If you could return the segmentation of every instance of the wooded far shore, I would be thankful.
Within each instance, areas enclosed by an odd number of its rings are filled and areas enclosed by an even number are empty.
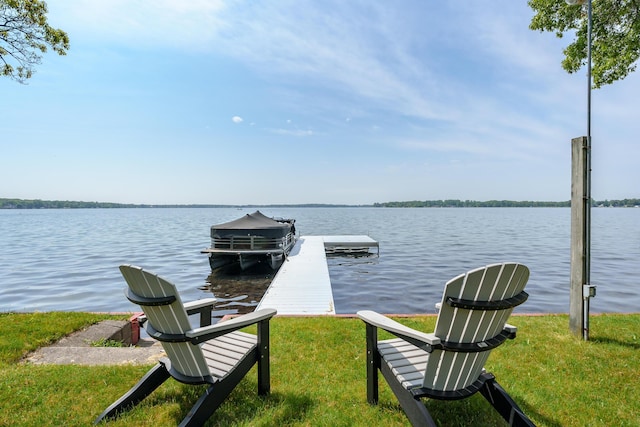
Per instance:
[[[456,207],[460,208],[469,207],[571,207],[571,201],[554,202],[550,201],[526,201],[492,200],[487,201],[459,200],[401,201],[377,203],[365,205],[329,204],[284,204],[260,205],[188,204],[170,204],[164,205],[142,204],[126,204],[106,202],[97,202],[46,200],[35,199],[31,200],[25,199],[18,199],[0,198],[0,209],[76,209],[99,208],[245,208],[249,207],[264,208],[293,207],[391,207],[395,208],[412,207],[430,207],[435,208]],[[592,201],[592,207],[640,207],[640,199],[632,198],[632,199]]]

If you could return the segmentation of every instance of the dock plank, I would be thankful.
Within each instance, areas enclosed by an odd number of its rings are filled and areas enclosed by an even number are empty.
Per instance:
[[[325,246],[329,247],[332,246],[343,246],[374,247],[378,247],[378,242],[370,237],[365,235],[335,235],[333,236],[322,236]]]
[[[324,245],[323,236],[302,236],[298,241],[277,273],[261,300],[257,308],[276,308],[279,314],[301,314],[328,315],[335,314],[335,309]]]

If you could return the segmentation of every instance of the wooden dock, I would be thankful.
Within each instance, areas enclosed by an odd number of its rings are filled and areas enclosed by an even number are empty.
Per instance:
[[[335,309],[325,250],[332,248],[361,248],[378,247],[378,243],[374,240],[367,236],[302,236],[298,240],[287,259],[282,265],[261,300],[256,309],[267,308],[276,308],[279,315],[335,315]]]

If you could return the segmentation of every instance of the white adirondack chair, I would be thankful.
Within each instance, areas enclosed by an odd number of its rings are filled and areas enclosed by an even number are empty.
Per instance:
[[[124,395],[110,406],[96,419],[95,423],[115,416],[140,402],[170,377],[186,384],[210,384],[207,389],[182,421],[181,426],[200,426],[207,420],[253,366],[258,363],[258,393],[262,395],[270,392],[269,337],[269,321],[277,312],[273,309],[264,309],[211,325],[211,314],[214,297],[183,304],[174,284],[137,266],[124,265],[119,268],[128,285],[126,295],[129,300],[141,306],[145,315],[140,319],[150,336],[160,341],[167,355]],[[200,312],[200,328],[191,328],[188,316]],[[238,330],[253,324],[257,325],[257,335]]]
[[[359,311],[358,316],[366,323],[367,351],[367,397],[370,404],[378,403],[378,369],[396,396],[413,426],[436,426],[434,421],[421,399],[425,397],[444,400],[453,400],[466,398],[479,391],[511,426],[534,426],[533,422],[525,415],[515,402],[497,382],[492,374],[485,372],[484,365],[492,349],[500,345],[507,339],[515,338],[516,328],[506,323],[514,307],[526,301],[528,296],[524,289],[529,277],[529,269],[525,266],[514,262],[490,265],[470,271],[451,280],[445,286],[442,302],[437,305],[440,309],[434,333],[425,333],[412,329],[373,311]],[[377,328],[390,332],[398,338],[377,341]]]

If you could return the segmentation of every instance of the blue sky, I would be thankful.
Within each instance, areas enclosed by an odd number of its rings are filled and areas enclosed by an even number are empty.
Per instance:
[[[0,197],[164,204],[258,204],[335,203],[358,204],[404,200],[466,199],[479,200],[501,199],[558,201],[570,199],[571,138],[586,134],[586,72],[569,75],[560,66],[563,48],[574,36],[569,34],[563,39],[527,29],[532,15],[525,1],[502,0],[450,1],[254,1],[85,0],[47,0],[50,24],[69,33],[72,48],[64,58],[48,52],[27,86],[1,77]],[[636,108],[640,87],[640,77],[637,72],[626,79],[593,92],[592,123],[593,151],[592,196],[598,200],[639,197],[640,122]]]

